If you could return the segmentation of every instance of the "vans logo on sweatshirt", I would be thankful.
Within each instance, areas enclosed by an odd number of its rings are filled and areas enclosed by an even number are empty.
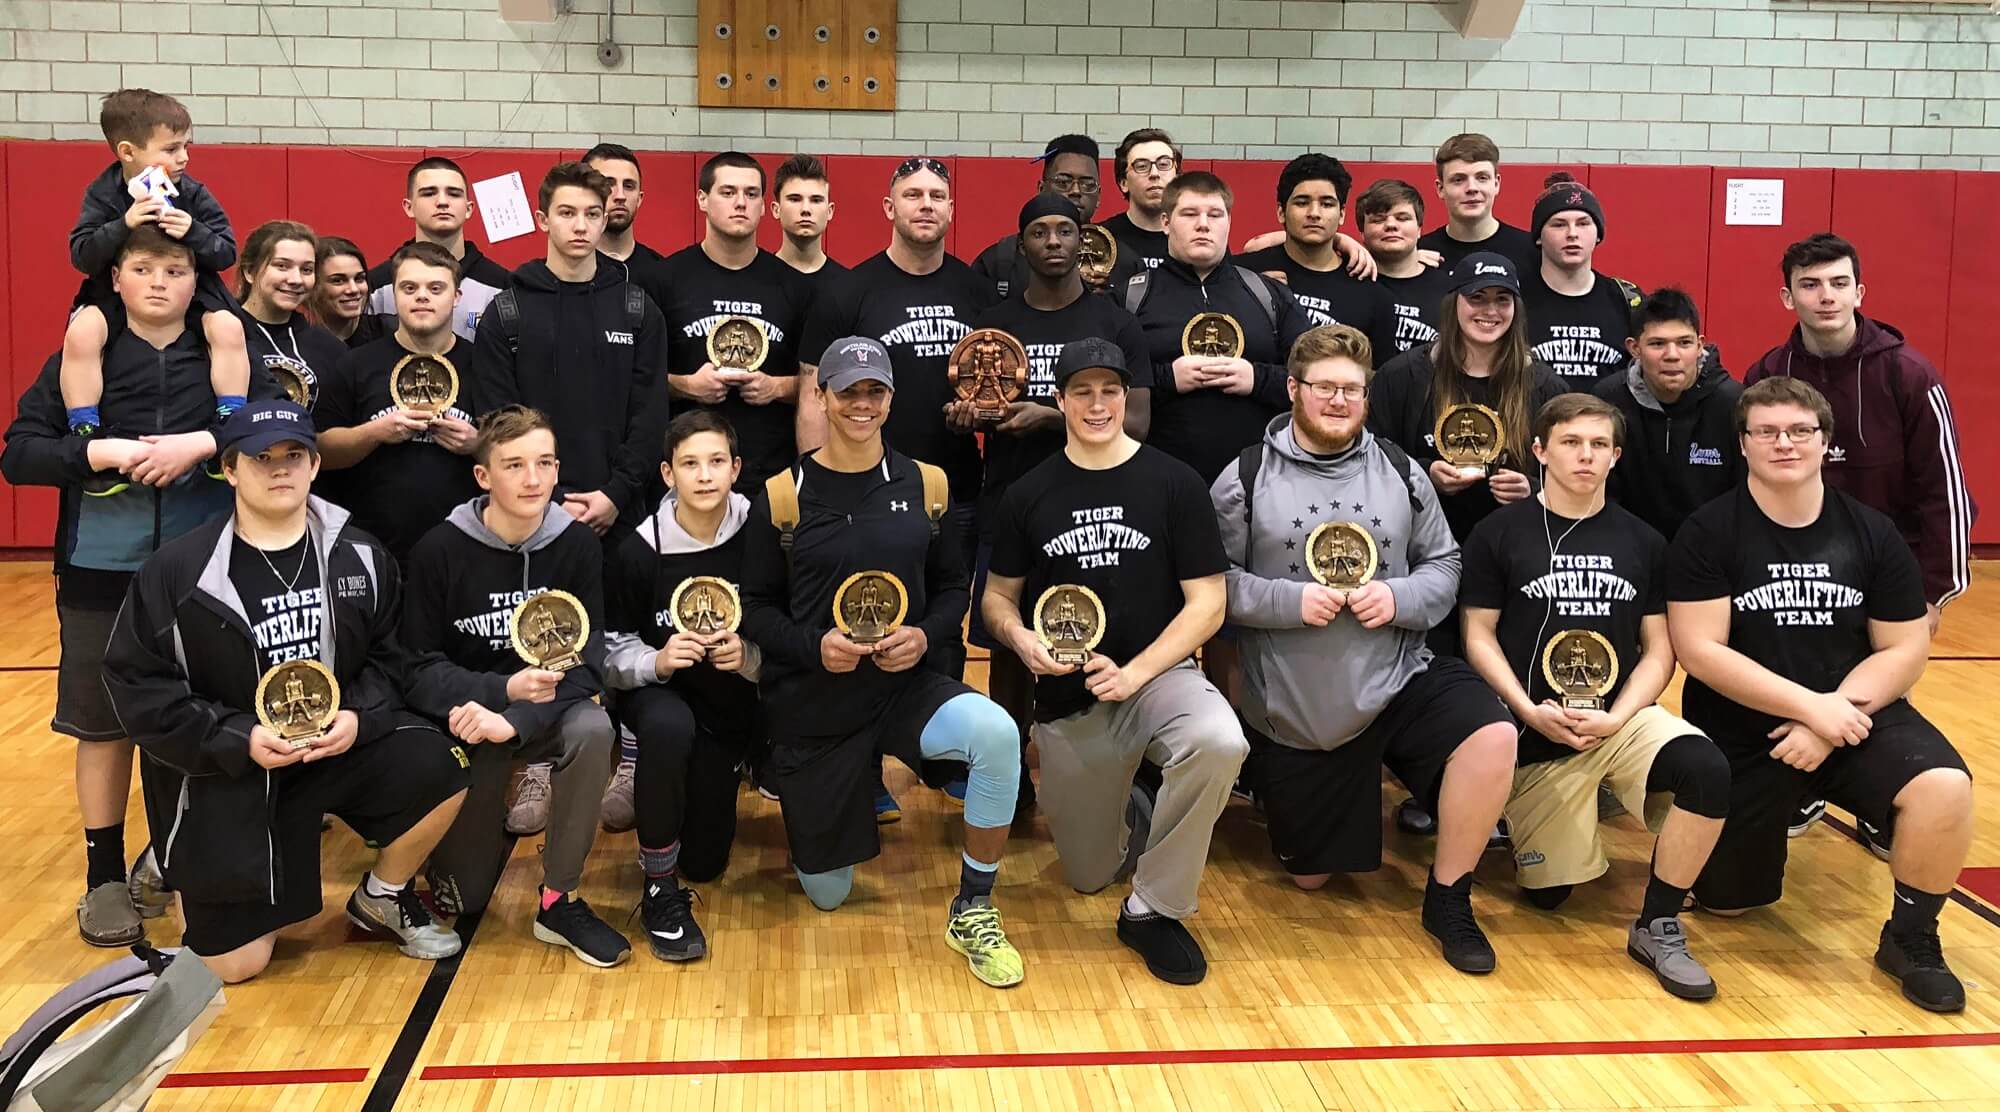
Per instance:
[[[1697,443],[1690,442],[1688,464],[1699,466],[1724,466],[1724,461],[1721,450],[1716,448],[1703,448]]]
[[[607,330],[604,337],[608,343],[629,346],[634,345],[634,338],[632,332]]]

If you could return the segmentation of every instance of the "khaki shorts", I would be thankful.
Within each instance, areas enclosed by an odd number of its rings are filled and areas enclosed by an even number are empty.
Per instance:
[[[1510,826],[1519,883],[1526,889],[1585,883],[1602,875],[1609,869],[1598,832],[1597,791],[1606,782],[1629,813],[1643,818],[1649,830],[1658,834],[1674,800],[1670,793],[1647,793],[1646,786],[1651,766],[1660,749],[1673,738],[1701,732],[1656,704],[1641,709],[1622,729],[1593,749],[1568,757],[1517,768],[1505,816]]]

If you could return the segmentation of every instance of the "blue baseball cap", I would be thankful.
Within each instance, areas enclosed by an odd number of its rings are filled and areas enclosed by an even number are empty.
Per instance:
[[[311,418],[304,408],[289,401],[261,401],[247,404],[234,411],[224,422],[217,436],[218,454],[231,451],[255,455],[278,443],[295,441],[316,452],[316,432]]]
[[[1513,263],[1504,256],[1497,253],[1481,251],[1472,253],[1463,258],[1452,271],[1450,278],[1455,293],[1468,294],[1491,288],[1503,288],[1518,297],[1523,293]]]

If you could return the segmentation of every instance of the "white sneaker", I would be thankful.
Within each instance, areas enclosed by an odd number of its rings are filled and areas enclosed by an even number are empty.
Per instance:
[[[514,801],[508,812],[505,822],[505,831],[518,836],[528,836],[540,833],[546,828],[549,819],[552,763],[540,762],[528,766],[521,776]]]
[[[635,762],[621,759],[616,765],[602,797],[600,816],[603,829],[608,832],[619,833],[631,830],[636,826],[635,796]]]

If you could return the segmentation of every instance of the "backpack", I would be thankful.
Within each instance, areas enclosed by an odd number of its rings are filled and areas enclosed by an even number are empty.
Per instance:
[[[518,354],[520,334],[520,311],[516,287],[510,286],[494,296],[488,305],[488,310],[498,319],[500,330],[507,340],[510,351]],[[644,290],[637,283],[628,280],[625,284],[625,313],[627,330],[636,338],[642,327],[648,298]]]
[[[779,531],[781,548],[789,564],[796,529],[800,522],[797,474],[790,467],[766,479],[766,490],[771,521]],[[941,520],[948,506],[949,496],[947,476],[941,467],[914,460],[919,468],[922,483],[924,507],[929,521],[931,539],[934,544],[941,532]]]
[[[1237,471],[1244,498],[1245,542],[1245,564],[1247,568],[1252,541],[1254,494],[1257,477],[1261,469],[1264,444],[1260,441],[1244,449],[1238,456]],[[1374,443],[1403,478],[1413,519],[1420,513],[1422,504],[1414,480],[1410,474],[1412,460],[1398,444],[1376,436]]]
[[[131,947],[132,953],[71,983],[46,1002],[0,1048],[0,1106],[13,1112],[31,1110],[109,1109],[121,1112],[142,1108],[168,1072],[204,1033],[224,1006],[221,981],[196,955],[186,950],[159,951],[142,942]],[[134,996],[139,1000],[108,1020],[68,1039],[63,1034],[105,1005]]]
[[[1275,339],[1277,335],[1278,313],[1275,296],[1267,281],[1262,275],[1242,266],[1232,267],[1264,311]],[[1150,292],[1150,271],[1142,270],[1127,281],[1124,301],[1127,310],[1137,317]]]

